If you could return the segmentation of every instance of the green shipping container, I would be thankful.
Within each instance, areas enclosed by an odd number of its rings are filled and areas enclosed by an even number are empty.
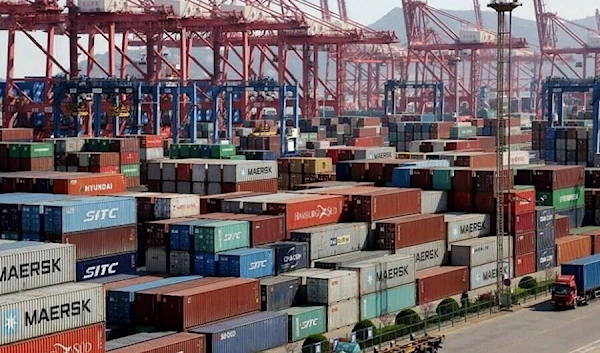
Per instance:
[[[190,158],[201,158],[201,145],[197,144],[194,144],[190,145]]]
[[[473,126],[461,126],[459,127],[451,127],[450,132],[450,137],[453,138],[458,139],[472,137],[476,136],[477,132],[477,128]]]
[[[432,182],[433,188],[434,190],[451,191],[452,189],[452,169],[433,169]]]
[[[202,252],[216,253],[250,246],[249,226],[249,222],[243,221],[220,221],[206,225],[194,226],[194,250]]]
[[[100,145],[99,147],[100,141],[99,139],[92,138],[94,139],[87,139],[85,145],[86,151],[93,152],[99,152],[100,150]]]
[[[183,143],[178,145],[179,147],[179,158],[190,158],[191,154],[191,146],[192,145]]]
[[[296,342],[304,339],[313,334],[321,334],[325,332],[327,323],[326,316],[326,306],[313,306],[309,307],[295,307],[280,311],[288,316],[288,338],[289,342]]]
[[[9,158],[13,158],[17,159],[20,158],[20,154],[21,144],[13,144],[9,145]]]
[[[570,230],[570,234],[574,235],[578,235],[583,234],[589,232],[593,232],[600,230],[600,227],[596,226],[584,226],[586,227],[575,228],[571,228]]]
[[[228,144],[217,144],[211,146],[211,157],[214,158],[222,158],[232,156],[236,154],[236,148],[234,145]]]
[[[33,158],[54,157],[54,145],[51,143],[28,143],[24,144],[20,144],[19,157],[26,159]]]
[[[169,151],[169,157],[172,159],[176,159],[180,158],[180,153],[179,149],[180,149],[179,145],[175,144],[174,144],[170,146]]]
[[[139,177],[140,175],[140,165],[138,164],[131,164],[127,165],[121,165],[120,170],[121,174],[123,174],[127,177],[129,178],[134,177]]]
[[[414,307],[416,303],[415,283],[410,283],[405,285],[404,285],[366,295],[360,298],[360,320],[365,320],[370,319],[409,308]]]
[[[573,208],[581,207],[585,205],[585,191],[584,187],[573,187],[552,191],[537,191],[536,195],[537,199],[542,201],[541,206],[553,206],[557,212]]]
[[[244,155],[232,155],[234,156],[224,157],[224,159],[237,160],[246,160],[246,156]]]

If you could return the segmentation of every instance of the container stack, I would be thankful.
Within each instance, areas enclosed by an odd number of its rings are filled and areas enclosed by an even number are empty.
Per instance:
[[[0,144],[0,155],[4,155],[0,164],[0,170],[9,172],[26,171],[54,171],[54,144],[46,142],[29,142],[27,143],[20,143]]]
[[[3,174],[1,182],[2,184],[2,192],[7,193],[15,192],[40,193],[49,193],[71,195],[90,196],[114,194],[126,191],[125,177],[121,174],[95,173],[72,173],[45,171],[47,172],[20,172]]]
[[[521,277],[536,272],[536,229],[535,190],[532,188],[519,190],[514,189],[504,193],[503,196],[505,215],[505,229],[513,238],[514,247],[512,253],[514,260],[514,276]],[[554,234],[548,234],[542,231],[542,233],[537,232],[542,249],[547,249],[549,245],[553,245]]]
[[[327,157],[321,158],[314,157],[316,158],[293,158],[279,159],[278,163],[279,179],[279,190],[292,190],[297,189],[298,185],[308,183],[320,181],[330,181],[333,170],[332,159]]]
[[[536,216],[536,267],[536,271],[542,271],[554,268],[556,265],[556,253],[555,218],[555,212],[553,207],[545,206],[538,206],[535,208]]]
[[[139,151],[140,161],[140,182],[143,186],[148,184],[148,162],[153,160],[164,159],[164,154],[163,141],[160,136],[150,135],[139,135],[135,136],[138,140]]]

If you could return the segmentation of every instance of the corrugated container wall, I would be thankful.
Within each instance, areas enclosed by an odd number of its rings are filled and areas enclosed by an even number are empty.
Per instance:
[[[448,208],[448,193],[445,191],[422,191],[421,196],[421,214],[432,214],[446,212]]]
[[[252,278],[257,278],[266,277],[274,275],[274,251],[271,249],[250,248],[252,249],[239,249],[218,253],[219,267],[219,275],[224,276]]]
[[[162,332],[144,332],[138,333],[131,335],[110,340],[106,342],[106,351],[110,351],[118,349],[156,339],[172,335],[177,332],[171,331],[164,331]]]
[[[582,235],[582,236],[571,235],[556,240],[556,251],[557,265],[561,265],[564,263],[592,255],[592,250],[591,237]]]
[[[359,276],[359,282],[360,296],[413,282],[415,279],[415,262],[413,256],[401,254],[397,254],[383,257],[377,260],[371,260],[358,262],[344,266],[344,269],[357,271]]]
[[[358,274],[354,271],[346,271],[338,270],[322,274],[313,276],[307,278],[307,299],[309,303],[322,304],[330,304],[347,299],[358,297],[359,293]]]
[[[269,244],[263,246],[274,250],[275,269],[275,273],[279,274],[309,267],[308,243],[304,242],[293,242],[280,242]]]
[[[287,342],[287,316],[283,313],[264,312],[239,318],[208,326],[201,327],[193,330],[190,332],[206,335],[207,339],[207,353],[254,353],[285,345]]]
[[[555,227],[554,226],[555,218],[555,214],[554,207],[548,206],[536,206],[536,227],[537,231]]]
[[[99,258],[78,261],[76,265],[76,275],[77,281],[80,281],[104,277],[117,274],[126,274],[136,272],[136,253],[126,253],[122,254],[112,255]]]
[[[347,300],[337,302],[327,306],[327,331],[331,331],[342,327],[352,325],[356,323],[360,320],[360,302],[358,298],[354,298]]]
[[[414,307],[416,305],[415,296],[415,283],[410,283],[404,285],[392,288],[361,296],[360,300],[361,304],[360,313],[360,320],[366,320],[402,310],[408,308]]]
[[[416,273],[416,282],[417,302],[419,306],[433,301],[450,297],[454,295],[460,294],[469,289],[469,271],[467,267],[461,266],[459,267],[443,267],[424,270]]]
[[[64,234],[62,237],[62,243],[68,244],[72,244],[76,246],[76,256],[78,260],[122,253],[133,252],[137,251],[138,242],[137,235],[137,224],[122,226],[77,233]]]
[[[497,280],[497,264],[494,260],[494,262],[486,264],[481,265],[476,267],[472,267],[470,271],[470,290],[473,290],[490,285],[495,285]],[[512,258],[506,259],[503,268],[503,272],[502,276],[505,278],[514,273],[513,259]]]
[[[536,253],[536,271],[542,271],[556,267],[556,246],[548,249],[542,250],[538,250]]]
[[[154,201],[154,214],[157,219],[162,219],[179,218],[197,215],[200,215],[200,200],[198,195],[186,195],[182,194],[168,195],[160,197],[156,197]]]
[[[0,284],[0,295],[64,283],[75,281],[75,247],[72,245],[50,244],[46,244],[34,242],[15,242],[15,243],[0,244],[0,267],[1,271]]]
[[[497,241],[496,237],[489,237],[483,238],[472,239],[451,244],[451,264],[454,266],[468,266],[472,268],[478,266],[493,262],[495,262],[497,257]],[[512,249],[512,237],[504,237],[504,242],[505,246],[503,248],[505,258],[509,258],[509,249]]]
[[[206,353],[206,338],[202,335],[187,333],[178,333],[171,335],[155,339],[142,343],[110,351],[112,353]]]
[[[313,261],[320,259],[364,249],[368,248],[368,242],[369,229],[367,223],[344,223],[325,226],[309,228],[293,231],[291,234],[292,239],[298,241],[308,242],[310,251],[310,260]]]
[[[105,316],[104,285],[87,283],[72,283],[42,288],[3,296],[0,302],[0,310],[4,320],[3,334],[0,338],[0,345],[2,345],[69,330],[84,326],[104,322]]]
[[[414,215],[390,219],[376,223],[375,228],[377,235],[377,245],[379,249],[399,249],[434,241],[445,240],[446,234],[445,224],[443,215]]]
[[[277,276],[279,277],[274,277],[262,279],[260,283],[261,293],[261,311],[276,311],[290,308],[293,304],[298,292],[300,285],[300,279],[286,276]]]
[[[466,240],[483,236],[489,235],[491,231],[490,216],[487,214],[467,214],[463,215],[453,216],[447,220],[447,237],[449,245],[454,242]]]
[[[0,347],[0,353],[47,353],[63,353],[56,350],[59,343],[63,347],[73,349],[67,353],[105,353],[105,332],[106,328],[104,323],[100,323],[91,326],[87,326],[57,333]]]
[[[403,248],[395,250],[397,254],[406,254],[413,255],[415,260],[415,270],[417,271],[433,267],[441,266],[446,263],[448,259],[447,246],[445,240],[441,240]]]
[[[287,315],[288,321],[288,342],[296,342],[306,338],[311,335],[324,333],[327,329],[326,310],[326,306],[314,306],[310,307],[294,307],[281,311]]]
[[[335,256],[318,260],[314,262],[314,267],[318,268],[336,270],[341,269],[355,263],[365,261],[374,260],[391,254],[391,251],[385,250],[378,251],[361,251],[340,255]]]

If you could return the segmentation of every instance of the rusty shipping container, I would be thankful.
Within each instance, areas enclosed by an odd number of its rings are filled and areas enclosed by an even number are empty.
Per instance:
[[[382,250],[393,250],[446,239],[446,229],[443,215],[417,215],[395,218],[376,223],[375,228],[377,239],[377,247]]]
[[[104,195],[126,191],[125,175],[120,174],[80,173],[83,174],[79,176],[51,177],[52,181],[53,193],[58,194],[81,195],[91,196]]]
[[[568,236],[570,233],[570,220],[568,216],[565,216],[556,214],[555,217],[555,238],[557,239]]]
[[[515,237],[513,242],[514,246],[513,254],[515,258],[522,255],[534,252],[536,251],[536,242],[537,232],[528,232],[513,236]]]
[[[226,281],[166,294],[162,296],[162,302],[159,314],[159,324],[161,328],[169,330],[183,330],[244,314],[260,311],[260,282],[256,280],[239,278],[231,281]]]
[[[273,203],[267,203],[267,213],[273,215],[284,214],[286,219],[286,231],[297,229],[311,227],[339,222],[341,218],[343,206],[343,197],[332,195],[320,195],[312,197],[312,196],[288,200],[279,200]]]
[[[55,236],[49,235],[47,240],[52,241],[58,241],[67,244],[74,244],[76,247],[76,256],[77,260],[92,258],[137,251],[137,224],[93,230],[75,233],[71,233]]]
[[[559,266],[563,263],[578,259],[592,255],[592,250],[591,237],[586,235],[575,236],[577,235],[572,235],[556,239],[556,252],[557,266]]]
[[[509,233],[514,234],[519,234],[536,230],[536,211],[529,211],[521,214],[507,216],[505,219],[505,225]],[[510,223],[508,222],[510,218]]]
[[[537,253],[533,252],[531,253],[514,257],[515,264],[514,265],[514,277],[519,277],[527,275],[536,272],[536,267],[537,261],[536,254]]]
[[[226,193],[239,192],[246,191],[255,192],[276,193],[278,190],[278,179],[267,179],[263,180],[249,181],[244,182],[232,183],[221,183],[221,192]]]
[[[419,306],[433,301],[450,297],[454,295],[460,294],[469,289],[469,278],[468,267],[464,266],[458,266],[454,267],[441,267],[428,269],[416,272],[415,276],[416,280],[417,296],[417,302]]]
[[[203,335],[187,333],[175,333],[177,334],[170,335],[125,347],[110,351],[112,353],[206,353],[206,337]]]
[[[353,219],[357,221],[372,222],[384,219],[409,215],[414,214],[419,214],[421,211],[421,189],[378,188],[379,190],[353,196],[352,203]]]
[[[63,353],[63,351],[70,353],[105,353],[105,332],[106,328],[104,323],[100,323],[92,325],[48,335],[12,344],[6,345],[0,347],[0,353]]]
[[[532,170],[533,182],[537,191],[548,191],[564,189],[566,188],[584,185],[585,179],[584,166],[570,166],[546,165],[541,167],[537,167]]]

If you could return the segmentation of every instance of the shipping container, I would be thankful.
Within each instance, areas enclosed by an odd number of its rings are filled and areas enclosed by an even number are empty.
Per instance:
[[[217,221],[213,223],[194,227],[194,250],[204,252],[209,252],[214,253],[246,247],[250,246],[249,223],[245,221]]]
[[[455,267],[441,267],[428,269],[416,272],[415,276],[416,280],[417,305],[423,305],[438,300],[443,299],[466,292],[469,288],[469,272],[467,267],[463,266]]]
[[[359,291],[358,273],[354,271],[338,270],[312,276],[307,278],[307,299],[309,303],[320,304],[330,304],[344,300],[358,297]]]
[[[496,261],[493,262],[473,267],[470,270],[470,290],[473,290],[491,285],[496,285],[498,273],[497,272],[497,265]],[[513,258],[506,258],[503,265],[503,278],[510,278],[510,274],[514,274]]]
[[[360,297],[360,320],[367,320],[414,307],[416,305],[415,292],[415,282],[388,289],[386,289],[366,295]]]
[[[347,326],[356,324],[360,319],[360,302],[358,298],[354,298],[334,303],[327,306],[327,331],[332,331]]]
[[[143,332],[115,339],[112,339],[106,342],[106,352],[111,351],[122,348],[142,343],[175,334],[177,332],[171,331],[164,331],[160,332]]]
[[[446,216],[447,230],[447,239],[448,245],[455,242],[479,237],[489,235],[491,231],[491,222],[489,214],[463,214],[461,215],[454,215]]]
[[[297,270],[307,268],[309,267],[309,250],[308,243],[304,242],[296,242],[291,241],[287,242],[278,242],[261,246],[272,249],[274,250],[275,271],[276,274],[283,274],[283,273]]]
[[[182,251],[170,250],[168,256],[169,254],[169,267],[168,272],[172,274],[190,274],[192,271],[192,261],[190,253],[186,251]]]
[[[103,196],[105,197],[82,198],[80,199],[55,201],[44,205],[44,232],[51,234],[61,234],[134,224],[137,222],[136,213],[136,206],[134,198],[114,197]]]
[[[447,263],[449,259],[448,256],[447,245],[444,239],[439,241],[436,241],[413,246],[402,248],[395,251],[396,254],[405,254],[412,255],[415,260],[415,270],[417,271],[433,267],[437,267]]]
[[[365,261],[372,260],[384,257],[391,254],[391,251],[383,250],[377,251],[359,251],[346,254],[329,257],[314,261],[314,267],[318,268],[336,270],[341,269],[355,263]]]
[[[536,228],[538,231],[550,228],[554,228],[555,214],[554,207],[550,206],[536,206]]]
[[[378,249],[387,250],[394,250],[440,240],[445,240],[446,234],[444,219],[444,215],[415,215],[390,219],[376,223],[374,227],[377,234],[377,245]]]
[[[409,215],[414,214],[419,214],[421,211],[421,189],[376,188],[376,190],[355,195],[353,195],[352,200],[353,219],[357,221],[372,222],[384,219]]]
[[[261,295],[261,311],[278,311],[292,307],[300,286],[300,279],[286,276],[278,276],[276,277],[265,278],[260,281]]]
[[[394,287],[400,286],[409,283],[414,282],[415,278],[415,261],[414,256],[402,254],[396,254],[383,257],[379,259],[358,262],[344,266],[343,269],[355,271],[358,273],[359,285],[359,292],[361,296]]]
[[[105,277],[93,279],[85,281],[87,283],[99,283],[107,285],[108,284],[113,284],[117,282],[119,282],[133,280],[143,277],[139,274],[135,273],[133,274],[121,274],[113,275]]]
[[[173,330],[184,330],[195,326],[204,325],[209,323],[260,310],[260,297],[259,280],[245,279],[240,278],[231,281],[215,283],[200,287],[170,293],[163,296],[159,317],[160,317],[159,325],[164,329]]]
[[[275,274],[274,263],[274,251],[271,249],[249,248],[251,249],[237,249],[218,253],[219,269],[219,275],[222,276],[252,278],[258,278],[271,276]]]
[[[166,336],[141,343],[110,351],[112,353],[206,353],[206,337],[203,335],[188,333],[177,333],[175,334]]]
[[[76,246],[76,256],[77,260],[87,259],[137,251],[138,242],[137,235],[137,224],[128,225],[75,233],[71,233],[63,234],[59,242],[67,244],[72,244]]]
[[[547,228],[545,229],[537,232],[536,243],[536,248],[539,249],[547,249],[553,246],[554,245],[556,240],[555,235],[555,229],[553,228]]]
[[[552,269],[556,266],[556,246],[552,246],[551,248],[540,250],[538,249],[536,253],[536,271],[542,271]]]
[[[564,263],[586,257],[592,255],[591,237],[586,235],[572,235],[556,239],[556,253],[557,265],[559,266]]]
[[[97,173],[76,173],[62,176],[56,176],[52,175],[49,179],[51,179],[52,193],[61,194],[89,196],[104,195],[126,191],[125,177],[121,174]]]
[[[114,255],[110,255],[102,257],[77,261],[76,266],[76,280],[81,281],[118,274],[126,274],[136,272],[136,258],[137,254],[134,252]]]
[[[581,207],[585,205],[585,190],[583,186],[579,186],[577,187],[571,187],[563,189],[559,189],[552,191],[544,191],[538,190],[536,196],[537,200],[541,200],[541,206],[553,206],[556,212],[567,210],[569,209]]]
[[[116,275],[107,277],[98,278],[86,281],[84,283],[103,283],[106,294],[112,289],[124,287],[139,284],[146,283],[158,280],[164,278],[158,275],[149,275],[139,276],[135,275],[135,277],[127,279],[119,280],[110,280],[122,276],[133,276],[131,275]]]
[[[330,225],[296,230],[291,232],[291,238],[296,241],[307,242],[310,250],[310,261],[348,253],[360,250],[367,249],[369,244],[369,229],[367,223],[342,223]]]
[[[201,334],[206,336],[207,348],[206,353],[254,353],[282,346],[287,343],[287,315],[283,313],[267,312],[263,312],[238,318],[215,324],[201,327],[191,330],[191,332]]]
[[[570,225],[570,221],[568,216],[564,216],[556,214],[555,215],[555,238],[558,239],[569,235]]]
[[[513,277],[520,277],[528,275],[532,273],[536,272],[536,253],[532,251],[532,253],[521,255],[514,258],[515,263],[514,266],[515,274],[514,272]]]
[[[421,196],[421,214],[434,214],[439,213],[446,212],[448,208],[448,193],[445,191],[422,191]]]
[[[68,353],[105,353],[105,332],[106,328],[104,323],[99,323],[94,325],[82,327],[70,330],[44,336],[0,347],[0,353],[64,353],[56,349],[60,348]]]
[[[538,191],[546,190],[545,191],[562,189],[584,185],[585,180],[584,171],[584,167],[580,166],[570,166],[548,165],[536,167],[532,172],[533,176],[533,183]]]
[[[287,231],[339,222],[342,216],[343,204],[343,197],[334,195],[320,195],[284,200],[279,200],[275,202],[267,204],[267,214],[277,215],[282,213],[286,218],[286,227]]]
[[[467,266],[472,269],[476,267],[496,261],[498,256],[497,251],[497,237],[486,237],[484,238],[472,239],[451,244],[451,264],[454,266]],[[512,237],[503,237],[503,249],[504,257],[507,258],[510,256],[510,251],[513,247]]]
[[[331,272],[332,270],[311,268],[306,269],[301,269],[289,272],[283,273],[282,272],[281,276],[299,278],[300,284],[298,295],[293,306],[304,305],[308,304],[307,297],[307,281],[308,277],[325,273]]]
[[[168,264],[169,258],[167,250],[163,247],[152,247],[147,249],[146,254],[146,270],[159,273],[168,273]]]
[[[288,342],[297,342],[306,338],[311,335],[325,333],[327,328],[326,307],[324,306],[311,306],[307,307],[295,307],[286,309],[280,312],[287,314]]]
[[[0,244],[0,289],[0,295],[70,282],[75,281],[75,247],[71,245],[53,244],[48,244],[23,241],[25,242],[11,242]]]
[[[223,161],[222,173],[222,181],[225,183],[234,183],[270,179],[276,179],[278,176],[278,170],[277,161]],[[221,179],[217,180],[211,179],[212,168],[218,167],[214,165],[209,165],[209,181],[220,182]]]
[[[154,198],[154,216],[158,219],[166,219],[188,217],[198,215],[200,214],[200,199],[198,195],[172,194],[167,194]]]
[[[517,257],[523,255],[535,252],[537,250],[536,243],[536,233],[534,232],[522,233],[524,234],[515,235],[513,243],[514,243],[513,256]],[[552,240],[552,244],[555,242]]]
[[[3,317],[3,334],[0,338],[0,346],[11,343],[73,329],[103,322],[105,318],[105,306],[103,285],[87,283],[72,283],[40,288],[25,292],[11,294],[3,296],[0,305],[0,311]]]
[[[561,275],[574,275],[578,293],[584,293],[588,294],[588,292],[598,290],[600,287],[600,254],[578,259],[561,264]]]
[[[517,234],[535,231],[536,227],[536,211],[532,211],[515,215],[511,215],[505,218],[505,223],[507,231],[511,234]]]
[[[132,285],[124,287],[115,288],[107,292],[107,324],[129,324],[133,322],[134,317],[134,312],[135,296],[136,292],[143,291],[178,283],[200,279],[200,276],[180,276],[161,279],[145,283]]]

